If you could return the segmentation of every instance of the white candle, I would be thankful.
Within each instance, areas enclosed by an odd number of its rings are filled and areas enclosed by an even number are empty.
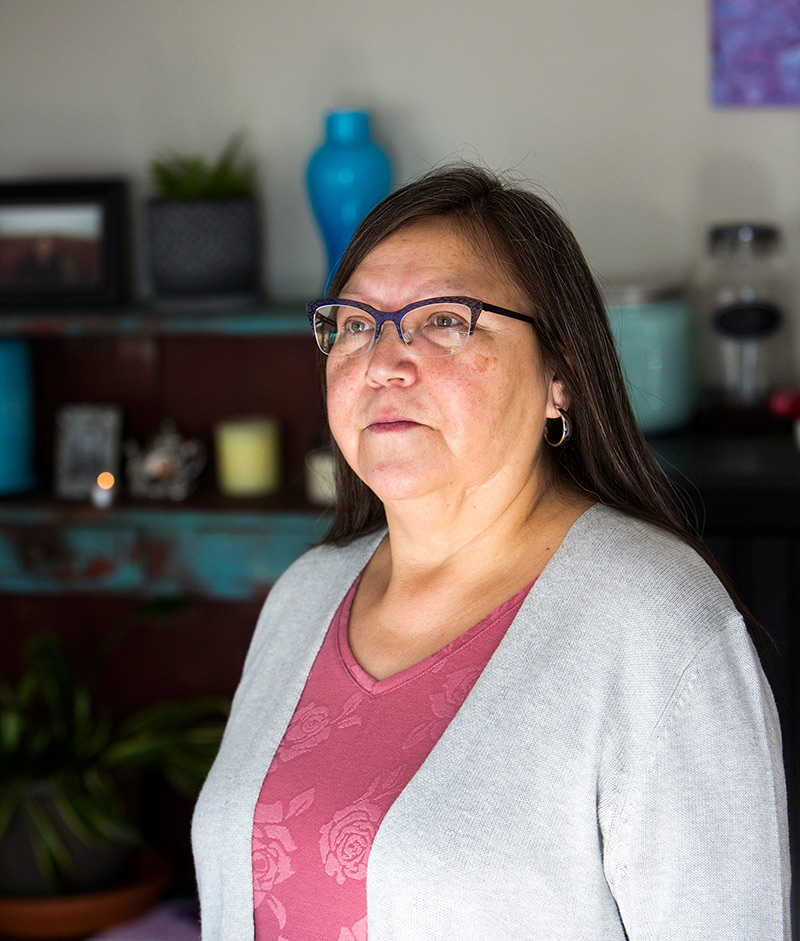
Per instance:
[[[306,496],[310,503],[317,505],[326,506],[335,502],[336,497],[334,463],[332,453],[327,449],[318,449],[308,453],[305,460],[306,472]]]

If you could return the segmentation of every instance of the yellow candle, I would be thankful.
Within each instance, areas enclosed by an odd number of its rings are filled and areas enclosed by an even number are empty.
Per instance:
[[[278,423],[275,419],[266,417],[231,418],[218,424],[215,429],[215,439],[218,480],[221,492],[229,496],[257,496],[273,493],[278,489],[280,481],[280,447]]]

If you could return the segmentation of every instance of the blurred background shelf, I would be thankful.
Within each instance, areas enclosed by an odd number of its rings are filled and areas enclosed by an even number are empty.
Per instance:
[[[106,309],[18,310],[10,308],[0,312],[0,338],[8,336],[36,338],[67,337],[202,335],[235,336],[312,336],[302,301],[283,301],[226,313],[217,312],[163,313],[144,306]]]
[[[6,593],[49,595],[104,592],[146,597],[184,597],[233,600],[263,599],[282,571],[323,535],[329,522],[323,511],[295,511],[265,507],[262,501],[245,501],[245,506],[232,507],[231,502],[219,499],[174,505],[118,505],[106,510],[45,500],[0,502],[0,590]]]

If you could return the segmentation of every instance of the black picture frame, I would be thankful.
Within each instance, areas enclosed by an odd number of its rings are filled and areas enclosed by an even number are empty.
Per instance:
[[[121,305],[128,300],[128,267],[129,229],[128,185],[123,179],[95,179],[0,183],[0,308],[97,307]]]

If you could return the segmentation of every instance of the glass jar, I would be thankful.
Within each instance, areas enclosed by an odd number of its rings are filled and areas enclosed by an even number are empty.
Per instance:
[[[699,264],[692,278],[691,301],[696,318],[698,380],[701,407],[711,422],[733,426],[740,423],[756,425],[766,421],[769,396],[774,389],[791,381],[792,363],[787,269],[782,251],[780,230],[774,225],[747,223],[716,225],[709,230],[707,255]]]

